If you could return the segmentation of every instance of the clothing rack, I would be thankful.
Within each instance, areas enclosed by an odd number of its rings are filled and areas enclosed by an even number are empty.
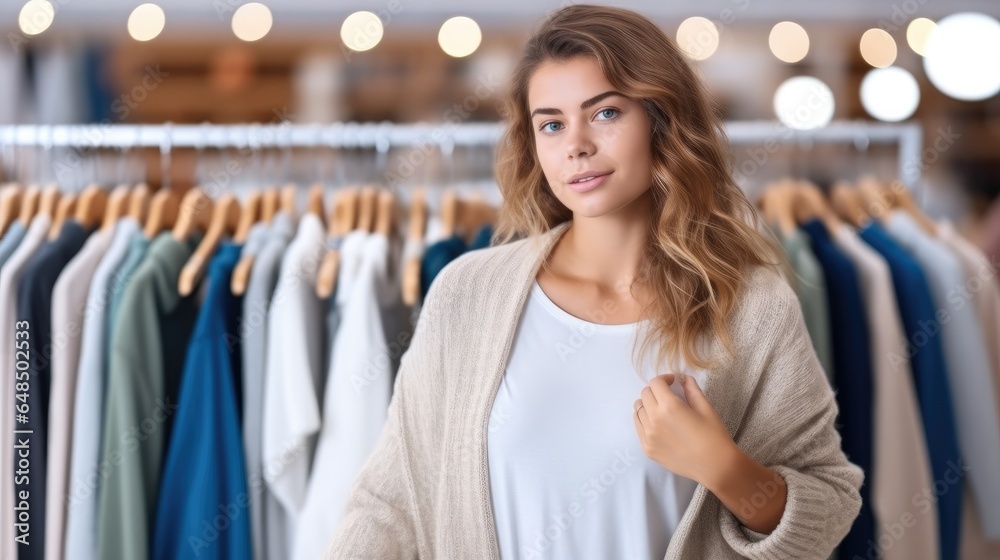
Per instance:
[[[93,124],[79,125],[0,125],[0,146],[107,148],[159,147],[162,157],[169,158],[171,148],[225,148],[230,147],[279,148],[328,147],[332,149],[374,148],[383,154],[393,147],[433,146],[449,154],[456,146],[493,146],[501,130],[500,123],[404,124],[385,122],[341,122],[330,124],[296,124],[281,122],[235,125],[200,124],[196,125],[176,125],[168,122],[161,125]],[[865,121],[834,121],[823,127],[807,130],[795,130],[770,120],[730,121],[724,124],[731,144],[754,144],[767,143],[809,146],[816,144],[853,144],[862,152],[872,143],[898,145],[899,178],[909,189],[917,191],[921,177],[922,130],[918,123],[880,123]]]

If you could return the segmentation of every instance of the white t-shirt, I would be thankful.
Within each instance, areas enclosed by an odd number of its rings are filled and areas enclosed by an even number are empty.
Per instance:
[[[641,323],[608,325],[584,321],[556,306],[535,282],[521,317],[506,371],[491,411],[487,440],[491,495],[501,556],[504,560],[542,558],[549,560],[662,560],[670,540],[696,489],[695,481],[675,475],[644,455],[632,418],[633,404],[653,376],[673,371],[651,365],[655,351],[644,357],[642,371],[634,371],[631,349]],[[686,369],[702,387],[705,371]],[[670,388],[683,397],[683,391],[675,381]]]

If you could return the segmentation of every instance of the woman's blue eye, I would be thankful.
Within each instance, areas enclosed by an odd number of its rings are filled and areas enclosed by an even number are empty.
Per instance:
[[[618,112],[618,110],[616,109],[612,109],[608,108],[610,109],[605,109],[599,112],[599,115],[601,115],[605,117],[605,119],[609,119],[614,118]],[[609,116],[608,113],[612,113]]]
[[[554,122],[548,122],[550,123],[545,123],[542,127],[543,131],[554,132],[555,132],[555,130],[547,128],[551,125],[557,125],[560,123]]]

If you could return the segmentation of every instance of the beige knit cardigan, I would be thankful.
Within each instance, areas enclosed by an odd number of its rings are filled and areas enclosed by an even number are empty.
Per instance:
[[[490,411],[502,377],[523,306],[541,264],[570,222],[561,223],[543,234],[467,253],[446,265],[428,292],[408,350],[402,356],[386,423],[373,452],[354,483],[343,520],[333,537],[325,558],[333,560],[500,559],[491,502],[486,441]],[[749,456],[783,476],[788,490],[786,509],[776,529],[766,536],[748,529],[700,483],[665,553],[665,560],[778,559],[825,559],[848,531],[860,508],[863,471],[844,456],[834,423],[839,408],[811,344],[795,293],[776,272],[762,268],[748,275],[747,286],[730,318],[736,357],[726,357],[717,341],[710,346],[713,355],[724,357],[725,365],[709,373],[703,390],[739,446]]]

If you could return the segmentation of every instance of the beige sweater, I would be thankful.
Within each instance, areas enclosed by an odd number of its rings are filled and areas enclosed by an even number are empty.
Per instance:
[[[489,414],[505,368],[520,315],[539,266],[570,222],[564,222],[547,233],[462,255],[441,271],[428,294],[409,347],[403,355],[383,433],[353,486],[344,517],[325,557],[334,560],[431,560],[499,560],[487,469],[486,442]],[[748,288],[730,319],[736,354],[708,376],[703,390],[743,452],[782,475],[788,487],[788,502],[778,527],[767,536],[745,528],[705,487],[699,485],[670,543],[664,559],[825,559],[847,532],[859,511],[863,472],[843,455],[834,422],[839,409],[812,347],[795,294],[776,273],[761,269],[748,276]],[[709,350],[721,357],[721,345],[714,341]],[[745,499],[749,509],[756,496]]]

